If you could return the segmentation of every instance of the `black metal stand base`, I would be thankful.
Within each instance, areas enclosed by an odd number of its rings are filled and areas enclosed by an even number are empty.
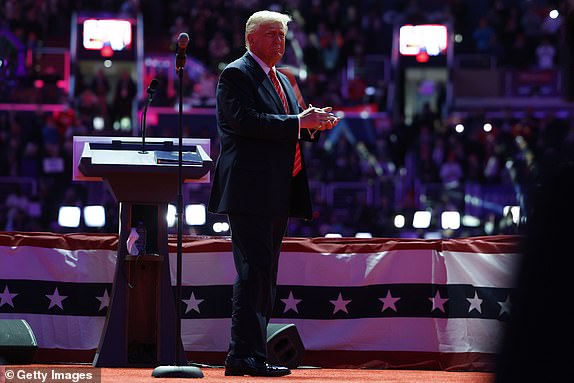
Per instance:
[[[190,366],[158,366],[153,370],[152,375],[155,378],[203,378],[204,376],[202,372],[198,367]]]

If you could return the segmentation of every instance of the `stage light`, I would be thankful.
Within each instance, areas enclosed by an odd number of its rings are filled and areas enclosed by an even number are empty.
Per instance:
[[[225,232],[229,231],[230,228],[229,223],[225,222],[220,222],[220,226],[221,232]]]
[[[400,214],[396,214],[394,218],[394,224],[395,228],[403,228],[405,225],[405,219],[404,215]]]
[[[462,225],[466,227],[479,227],[481,223],[479,218],[469,215],[463,215],[462,220]]]
[[[429,61],[429,55],[424,49],[420,49],[422,50],[415,56],[416,61],[420,63],[425,63]]]
[[[491,132],[493,127],[492,128],[492,124],[488,123],[484,123],[483,127],[483,131],[489,133],[487,132]]]
[[[171,204],[168,204],[167,215],[166,214],[167,223],[169,227],[174,227],[176,222],[177,210],[175,206]]]
[[[98,205],[93,205],[89,206],[85,206],[83,211],[84,221],[85,225],[89,227],[104,227],[106,223],[106,219],[105,210],[104,206]]]
[[[446,230],[447,229],[451,229],[455,230],[460,228],[460,213],[457,211],[444,211],[441,215],[441,225],[442,229]]]
[[[371,238],[373,237],[371,233],[367,232],[358,232],[355,234],[355,238]]]
[[[75,206],[62,206],[59,208],[58,219],[58,224],[62,227],[76,228],[79,227],[81,215],[81,211],[79,207]]]
[[[369,86],[365,88],[365,93],[367,96],[371,96],[375,95],[376,91],[375,87]]]
[[[464,125],[459,123],[460,124],[456,124],[455,129],[455,130],[457,133],[461,133],[465,131]]]
[[[215,222],[212,227],[212,228],[215,233],[219,233],[226,232],[229,230],[229,224],[226,222]]]
[[[192,204],[186,205],[185,212],[185,216],[186,224],[191,226],[192,225],[204,225],[206,221],[206,210],[204,204]]]
[[[325,233],[325,238],[342,238],[342,234],[338,233],[327,233],[326,235]]]
[[[124,131],[130,131],[132,127],[131,126],[131,118],[127,117],[124,117],[120,119],[120,129]]]
[[[413,227],[417,229],[425,229],[429,227],[430,227],[431,219],[431,212],[429,211],[417,211],[414,213],[413,220]]]
[[[94,130],[99,131],[103,130],[105,126],[105,123],[103,118],[99,116],[97,116],[93,118],[93,122],[92,122]]]
[[[105,45],[100,51],[101,56],[104,57],[109,58],[107,57],[112,57],[114,53],[112,48],[108,45]],[[111,65],[107,65],[108,62],[112,63],[111,62],[110,60],[106,59],[104,62],[104,66],[107,68],[111,67]]]
[[[217,226],[218,224],[218,233],[224,233],[228,231],[229,231],[229,224],[226,222],[217,222],[213,224],[214,229],[216,224]]]
[[[503,209],[503,213],[505,217],[508,214],[509,210],[512,216],[512,220],[514,224],[518,224],[520,217],[520,207],[518,206],[505,206]]]
[[[559,15],[559,11],[555,9],[552,9],[549,13],[549,17],[552,19],[556,19]]]

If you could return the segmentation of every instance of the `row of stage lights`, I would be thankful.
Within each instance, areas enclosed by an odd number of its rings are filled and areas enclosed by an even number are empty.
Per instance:
[[[106,214],[104,206],[100,205],[90,205],[82,208],[75,206],[61,206],[59,210],[58,219],[59,226],[67,228],[79,228],[83,218],[85,227],[98,228],[103,228],[106,224]],[[201,226],[206,224],[206,209],[204,204],[190,204],[185,206],[184,216],[186,225],[191,226]],[[166,216],[168,227],[175,227],[177,218],[177,208],[169,203]],[[212,228],[215,233],[225,233],[229,231],[229,224],[226,222],[215,222]]]
[[[431,229],[432,219],[432,211],[416,211],[412,216],[412,222],[405,214],[395,214],[393,222],[395,228],[404,231],[403,234],[407,234],[410,229],[421,230],[427,230]],[[462,227],[469,228],[476,228],[480,227],[482,223],[479,218],[469,215],[462,215],[457,211],[443,211],[440,215],[440,228],[443,230],[457,230]],[[505,206],[503,209],[503,215],[511,214],[513,224],[518,225],[520,218],[520,206]],[[495,229],[494,222],[484,222],[484,231],[488,234],[493,234]],[[440,238],[441,234],[431,230],[424,234],[424,238],[433,239]],[[368,232],[359,232],[355,234],[355,238],[372,238],[372,234]],[[343,237],[338,233],[328,233],[324,237],[337,238]],[[409,225],[406,224],[409,219]]]
[[[106,226],[106,215],[104,206],[98,205],[93,205],[82,208],[75,206],[63,206],[59,208],[58,223],[61,227],[70,228],[79,228],[82,218],[86,227],[100,228]],[[462,215],[457,211],[443,211],[440,215],[440,227],[444,230],[458,230],[462,226],[471,228],[480,226],[481,222],[478,218],[468,215]],[[184,220],[187,226],[200,226],[205,225],[207,212],[204,204],[190,204],[185,206]],[[432,221],[432,212],[428,210],[414,211],[411,225],[413,229],[430,229]],[[510,213],[514,224],[518,224],[520,217],[520,206],[504,206],[502,215],[506,216]],[[169,227],[174,227],[177,219],[175,206],[169,203],[166,220]],[[403,214],[396,214],[393,219],[394,227],[398,229],[407,229],[407,217]],[[229,224],[225,222],[215,222],[211,229],[216,233],[229,233]],[[354,237],[371,238],[371,234],[367,232],[358,232]],[[329,233],[325,237],[342,237],[336,233]]]
[[[458,211],[445,211],[441,212],[439,225],[442,230],[457,230],[462,227],[471,228],[477,228],[482,224],[480,218],[470,215],[463,215]],[[432,212],[427,210],[415,211],[413,215],[411,225],[413,229],[427,229],[431,228],[432,218]],[[510,216],[514,225],[518,225],[520,220],[520,206],[503,206],[503,216]],[[393,222],[396,229],[406,229],[407,217],[403,214],[395,214]],[[492,232],[495,228],[487,226],[494,224],[491,222],[485,222],[485,232]]]

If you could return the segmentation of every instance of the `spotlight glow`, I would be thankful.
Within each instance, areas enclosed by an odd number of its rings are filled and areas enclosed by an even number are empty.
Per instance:
[[[84,217],[84,222],[86,226],[91,227],[104,227],[106,223],[106,219],[105,210],[104,206],[98,205],[92,205],[90,206],[85,206],[83,211]]]
[[[166,214],[167,223],[169,227],[174,227],[176,222],[177,210],[175,206],[171,204],[168,204],[167,215]]]
[[[79,227],[81,215],[81,211],[79,207],[75,206],[61,206],[59,210],[58,219],[58,224],[62,227],[75,228]]]
[[[460,213],[457,211],[444,211],[441,215],[441,225],[442,229],[446,230],[447,229],[451,229],[455,230],[460,228]]]
[[[462,225],[468,227],[479,227],[481,223],[480,219],[477,217],[469,215],[464,215],[462,218]]]
[[[405,225],[405,216],[401,214],[397,214],[394,218],[394,224],[395,228],[403,228]]]
[[[419,229],[425,229],[429,227],[430,227],[431,219],[431,212],[429,211],[417,211],[414,213],[413,220],[413,227]]]
[[[229,231],[229,224],[226,222],[215,222],[212,227],[212,230],[216,233],[220,233]]]
[[[97,116],[93,118],[93,126],[94,130],[99,131],[103,130],[105,126],[104,120],[102,117],[98,116]]]
[[[518,224],[520,217],[520,207],[518,206],[505,206],[503,209],[503,213],[505,216],[509,213],[509,211],[512,216],[512,220],[514,224]]]
[[[206,209],[204,204],[190,204],[185,207],[185,216],[186,224],[191,226],[194,225],[204,225],[206,221]]]

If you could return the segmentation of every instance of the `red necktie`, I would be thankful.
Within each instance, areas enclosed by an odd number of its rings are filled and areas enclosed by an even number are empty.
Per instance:
[[[276,90],[282,102],[285,112],[289,113],[289,109],[287,101],[286,96],[281,86],[274,70],[272,69],[269,71],[269,75]],[[297,175],[302,168],[301,161],[301,156],[299,142],[297,142],[296,147],[295,157],[293,170],[292,175],[293,176]]]

